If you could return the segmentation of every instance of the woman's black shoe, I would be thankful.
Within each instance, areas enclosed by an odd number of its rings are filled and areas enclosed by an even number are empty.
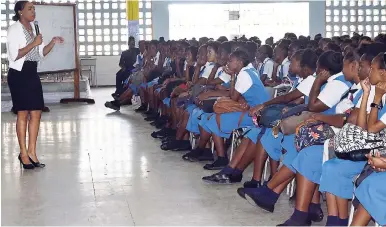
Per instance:
[[[32,164],[25,164],[23,163],[20,155],[18,157],[19,163],[20,161],[20,166],[23,166],[24,169],[33,169],[36,167]]]
[[[44,168],[46,165],[42,163],[38,162],[34,162],[29,156],[29,159],[33,166],[37,168]]]

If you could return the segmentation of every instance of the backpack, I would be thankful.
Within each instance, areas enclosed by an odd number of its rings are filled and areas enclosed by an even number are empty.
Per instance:
[[[355,161],[365,161],[368,159],[365,155],[370,153],[373,150],[377,150],[382,156],[386,156],[386,128],[377,133],[371,133],[365,130],[360,127],[353,124],[347,123],[343,127],[332,139],[332,145],[333,145],[336,157],[341,159]]]

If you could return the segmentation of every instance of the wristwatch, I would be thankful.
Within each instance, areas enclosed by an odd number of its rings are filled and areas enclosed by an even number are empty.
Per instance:
[[[372,108],[376,108],[380,110],[381,108],[381,106],[380,105],[375,103],[371,103],[370,107]]]

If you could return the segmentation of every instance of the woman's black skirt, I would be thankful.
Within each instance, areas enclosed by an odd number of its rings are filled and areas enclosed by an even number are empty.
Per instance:
[[[22,71],[18,71],[14,69],[10,68],[8,72],[8,84],[12,97],[13,107],[15,111],[22,111],[43,110],[44,106],[44,102],[43,93],[41,82],[39,77],[37,73],[37,62],[31,61],[25,61],[23,65]]]

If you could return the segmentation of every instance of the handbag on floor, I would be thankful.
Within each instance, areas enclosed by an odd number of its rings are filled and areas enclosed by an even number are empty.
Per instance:
[[[377,150],[382,156],[386,156],[386,128],[377,133],[371,133],[365,130],[360,127],[353,124],[348,123],[343,126],[343,128],[333,137],[332,141],[334,148],[336,157],[342,159],[354,161],[366,161],[367,159],[365,155],[369,154],[373,150]]]
[[[335,134],[332,128],[327,124],[323,122],[317,121],[305,121],[298,126],[296,130],[295,137],[295,145],[296,149],[298,152],[307,147],[313,146],[316,145],[324,145],[324,142],[329,139],[333,137]]]

